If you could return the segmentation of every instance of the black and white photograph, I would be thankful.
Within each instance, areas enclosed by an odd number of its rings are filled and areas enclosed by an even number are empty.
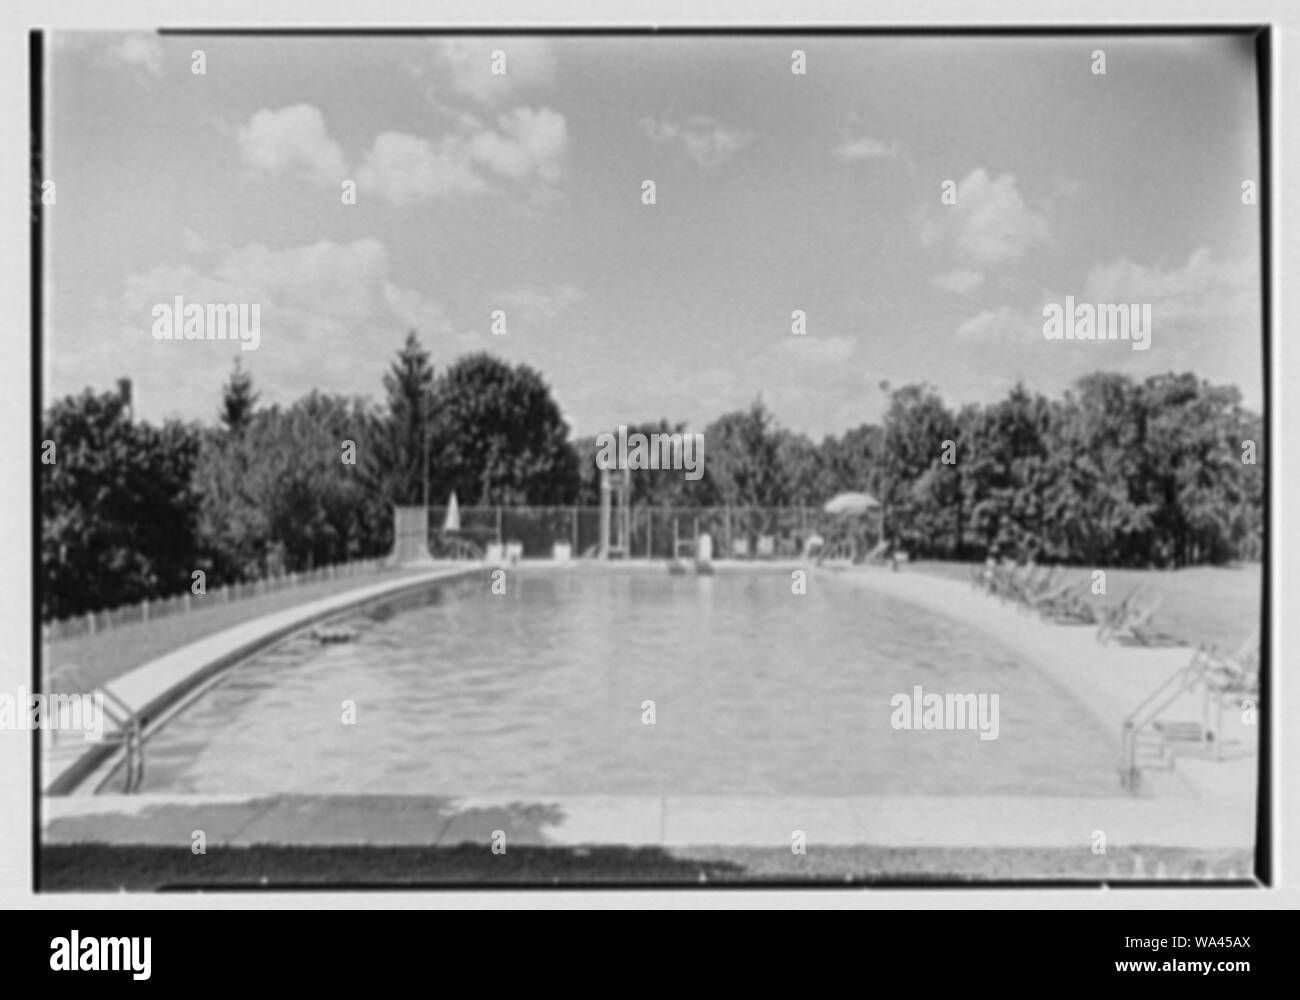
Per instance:
[[[250,908],[282,891],[432,892],[531,889],[701,893],[824,890],[823,906],[878,888],[927,889],[957,900],[981,888],[1265,892],[1274,879],[1276,587],[1270,230],[1270,51],[1267,24],[932,26],[555,26],[374,24],[354,22],[27,28],[32,273],[30,344],[30,452],[18,486],[31,513],[31,566],[7,572],[31,608],[34,647],[0,695],[0,739],[31,751],[31,891],[60,908],[107,893],[192,900],[235,890]],[[75,939],[53,947],[52,968],[87,969]]]

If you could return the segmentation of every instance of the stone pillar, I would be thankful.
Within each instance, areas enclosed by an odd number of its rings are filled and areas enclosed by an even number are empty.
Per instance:
[[[434,562],[429,552],[428,541],[428,515],[425,506],[394,506],[394,540],[393,549],[388,559],[389,565],[402,566],[428,565]]]

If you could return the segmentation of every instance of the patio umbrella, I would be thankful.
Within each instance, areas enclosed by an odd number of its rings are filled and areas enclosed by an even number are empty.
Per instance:
[[[460,522],[457,498],[454,490],[450,496],[447,512],[443,527],[443,532],[458,532],[460,529]]]
[[[828,513],[837,514],[861,514],[880,507],[880,503],[871,495],[861,492],[843,492],[835,496],[825,504],[823,510]]]

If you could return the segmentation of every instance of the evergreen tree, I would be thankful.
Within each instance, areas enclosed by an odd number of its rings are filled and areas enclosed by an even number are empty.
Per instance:
[[[373,437],[365,461],[369,479],[389,504],[412,505],[424,502],[425,463],[429,460],[433,445],[431,438],[434,413],[433,396],[434,372],[429,355],[412,329],[388,373],[382,378],[387,400],[384,411],[375,423]]]
[[[251,421],[256,408],[259,395],[253,391],[251,373],[242,370],[240,359],[237,355],[231,377],[222,388],[222,403],[220,419],[229,434],[236,436],[242,435]]]

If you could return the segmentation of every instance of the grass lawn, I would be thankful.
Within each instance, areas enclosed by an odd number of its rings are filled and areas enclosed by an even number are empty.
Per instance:
[[[1192,647],[1206,643],[1233,652],[1260,627],[1261,611],[1262,564],[1251,563],[1232,567],[1199,567],[1177,570],[1148,570],[1110,569],[1106,571],[1106,595],[1092,598],[1098,604],[1120,600],[1136,586],[1142,585],[1162,598],[1162,604],[1154,619],[1158,626],[1182,638]],[[944,576],[969,582],[972,563],[919,561],[908,565],[907,570]],[[1064,571],[1068,580],[1090,580],[1092,569],[1067,567]]]
[[[193,891],[197,889],[285,889],[336,886],[396,888],[464,886],[669,884],[692,886],[762,882],[782,884],[977,883],[994,880],[1059,879],[1092,882],[1160,879],[1248,881],[1253,864],[1249,850],[1191,850],[1159,847],[1115,848],[1102,857],[1078,849],[821,847],[805,856],[783,849],[720,846],[703,848],[517,846],[497,856],[482,845],[355,847],[257,845],[248,847],[217,847],[198,857],[189,848],[140,845],[75,844],[43,846],[39,863],[41,891]]]
[[[361,587],[372,585],[410,574],[412,570],[381,569],[354,576],[289,587],[282,590],[225,603],[214,600],[206,606],[197,604],[194,610],[144,622],[125,625],[48,644],[43,649],[42,666],[46,692],[61,692],[60,671],[70,665],[76,665],[78,675],[95,685],[108,681],[169,652],[223,630],[262,616]]]

